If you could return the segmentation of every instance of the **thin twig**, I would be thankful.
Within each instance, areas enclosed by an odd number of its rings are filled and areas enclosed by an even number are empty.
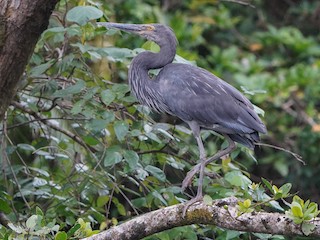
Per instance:
[[[182,156],[179,156],[179,155],[172,152],[167,151],[163,150],[168,146],[169,146],[169,145],[170,142],[167,143],[159,149],[148,150],[144,151],[137,151],[137,154],[140,155],[148,154],[159,153],[170,155],[180,159],[185,160]]]
[[[8,130],[11,129],[15,128],[32,123],[32,122],[36,122],[41,121],[41,122],[51,120],[58,120],[75,121],[85,121],[89,119],[83,118],[72,118],[56,117],[52,117],[50,118],[33,119],[32,119],[28,121],[12,125],[7,127]],[[0,129],[0,133],[1,132],[4,130]]]
[[[252,7],[253,8],[257,8],[248,1],[234,0],[220,0],[222,1],[236,3],[243,5]]]
[[[307,164],[303,161],[302,156],[301,156],[298,154],[284,148],[270,144],[262,143],[255,143],[255,145],[262,146],[270,147],[271,148],[286,152],[290,154],[294,157],[300,162],[304,165],[305,165]]]
[[[15,101],[14,100],[11,104],[15,107],[25,112],[42,122],[49,127],[61,133],[62,133],[72,139],[80,145],[91,152],[95,152],[96,150],[96,149],[92,147],[87,145],[79,136],[69,131],[59,127],[49,121],[43,119],[39,114],[24,106],[20,103]]]
[[[138,211],[136,209],[133,205],[131,201],[124,193],[116,184],[115,187],[120,193],[128,203],[134,211],[136,215],[139,215]]]
[[[111,192],[109,200],[106,211],[106,219],[108,219],[111,207],[112,199],[114,193],[115,187],[113,187],[112,190],[112,192]]]

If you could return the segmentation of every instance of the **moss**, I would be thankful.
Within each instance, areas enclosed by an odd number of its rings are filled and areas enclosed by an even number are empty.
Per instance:
[[[189,221],[201,222],[205,222],[204,223],[212,221],[213,215],[210,211],[206,210],[207,209],[199,208],[201,209],[196,209],[192,211],[187,211],[186,215],[186,219]]]

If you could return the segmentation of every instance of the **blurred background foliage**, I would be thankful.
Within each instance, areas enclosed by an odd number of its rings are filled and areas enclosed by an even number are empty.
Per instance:
[[[0,228],[1,237],[15,236],[23,238],[28,234],[38,238],[53,238],[60,227],[59,239],[93,235],[89,222],[93,229],[103,230],[135,215],[184,201],[189,198],[180,193],[180,185],[186,173],[197,161],[197,146],[188,128],[180,120],[170,116],[155,114],[145,107],[138,104],[130,94],[127,82],[127,68],[134,56],[144,49],[158,51],[158,46],[136,36],[96,27],[95,20],[131,23],[150,23],[157,22],[170,25],[176,34],[179,44],[175,61],[195,64],[208,70],[239,89],[255,104],[265,111],[263,118],[269,133],[261,138],[264,143],[273,144],[300,154],[306,163],[305,167],[288,153],[263,146],[257,148],[255,154],[240,146],[230,157],[209,166],[209,170],[217,172],[221,178],[205,179],[206,191],[213,199],[233,195],[257,201],[272,197],[272,192],[261,185],[252,185],[261,182],[261,176],[277,186],[292,182],[292,193],[297,193],[302,197],[319,203],[320,169],[319,165],[320,147],[320,47],[319,43],[320,5],[319,1],[297,0],[270,0],[236,1],[200,0],[173,1],[113,0],[106,1],[90,0],[66,0],[60,2],[51,18],[49,28],[42,34],[21,82],[18,93],[0,128],[1,150],[0,209],[19,227]],[[147,239],[283,239],[283,237],[258,234],[250,234],[207,226],[188,226],[161,233]],[[202,131],[208,155],[214,154],[224,143],[222,139],[208,131]],[[252,193],[258,188],[265,194],[257,197]],[[272,206],[280,210],[285,206],[274,203]],[[193,189],[189,189],[187,195],[194,195]]]

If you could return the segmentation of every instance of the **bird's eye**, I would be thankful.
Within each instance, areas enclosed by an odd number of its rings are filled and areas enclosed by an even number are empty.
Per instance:
[[[147,28],[148,31],[154,31],[155,29],[155,27],[151,25],[148,25]]]

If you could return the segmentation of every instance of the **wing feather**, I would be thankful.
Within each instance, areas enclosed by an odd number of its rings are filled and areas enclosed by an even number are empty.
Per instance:
[[[204,69],[189,65],[183,64],[169,64],[162,69],[156,79],[161,95],[169,113],[177,116],[185,121],[197,121],[199,125],[203,127],[212,128],[211,126],[219,126],[225,133],[234,134],[241,134],[252,133],[256,131],[264,133],[266,132],[265,126],[255,112],[253,106],[250,101],[246,98],[236,89],[230,85]]]

